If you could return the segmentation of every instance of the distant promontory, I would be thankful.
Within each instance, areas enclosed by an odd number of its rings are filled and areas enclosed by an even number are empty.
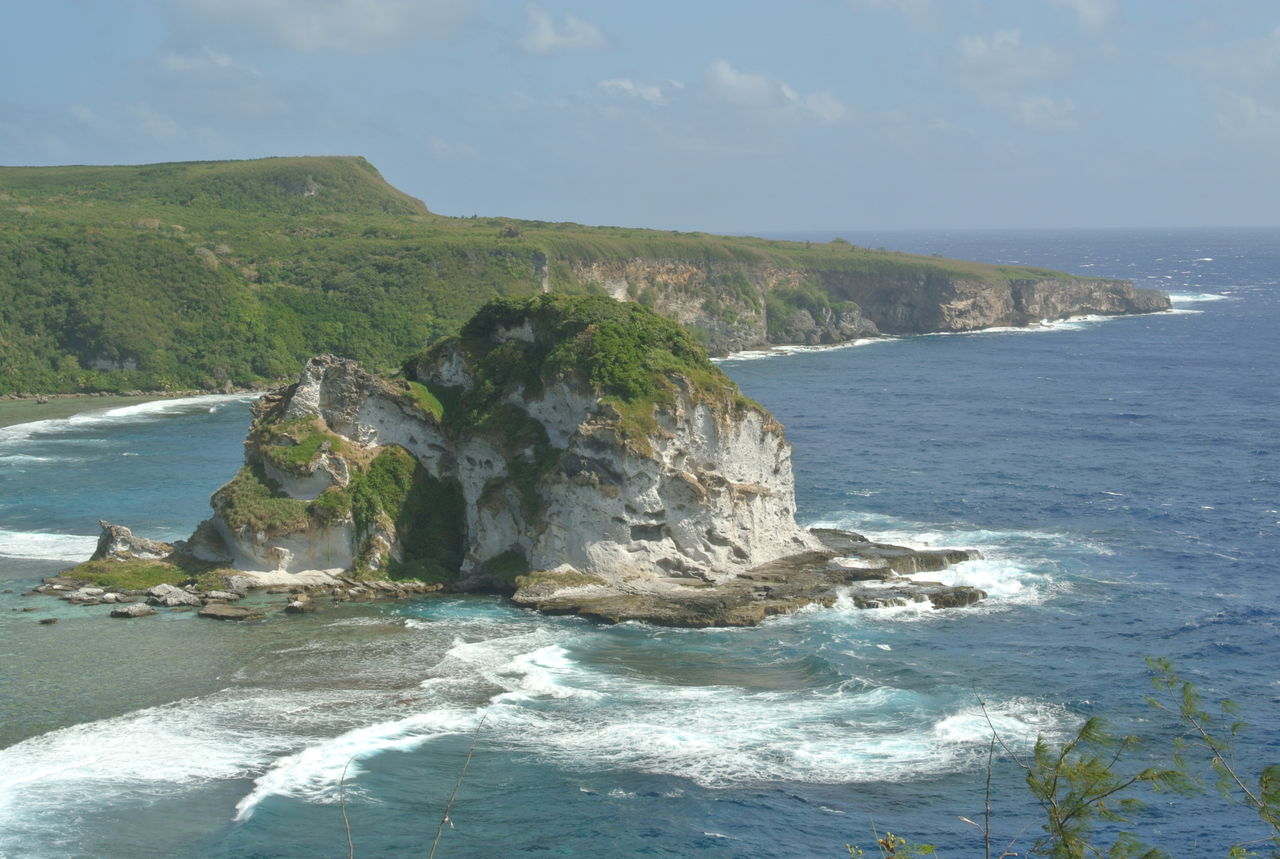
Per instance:
[[[485,217],[446,217],[395,189],[362,157],[315,157],[103,167],[0,167],[0,394],[257,388],[291,376],[312,355],[326,353],[357,360],[372,371],[392,371],[403,355],[457,330],[483,303],[498,297],[599,294],[634,301],[682,324],[713,354],[776,344],[829,344],[882,334],[972,330],[1087,314],[1141,313],[1169,308],[1167,296],[1120,280],[1086,279],[1026,266],[1000,266],[860,248],[843,241],[813,243]]]

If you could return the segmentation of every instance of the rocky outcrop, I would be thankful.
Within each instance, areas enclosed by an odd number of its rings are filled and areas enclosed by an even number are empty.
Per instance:
[[[1167,295],[1157,290],[1134,287],[1130,281],[1066,277],[996,280],[907,271],[895,273],[822,272],[823,287],[831,296],[857,303],[863,312],[885,335],[970,331],[993,327],[1022,326],[1080,315],[1114,315],[1162,311],[1172,307]]]
[[[759,406],[744,398],[685,331],[635,303],[547,295],[489,304],[460,333],[406,362],[403,379],[378,379],[347,359],[323,355],[309,361],[297,383],[258,402],[241,473],[212,497],[215,514],[186,545],[187,550],[233,563],[260,584],[318,575],[331,582],[343,571],[423,577],[456,591],[481,590],[514,593],[519,603],[551,612],[574,612],[605,620],[636,619],[683,626],[746,624],[814,602],[833,604],[854,581],[873,581],[874,595],[842,595],[865,607],[926,600],[957,607],[983,597],[982,593],[903,578],[969,559],[973,552],[919,551],[875,544],[853,535],[815,534],[796,526],[791,452],[780,425]],[[293,599],[290,613],[310,611],[309,601]],[[345,598],[360,598],[367,585],[352,584]]]
[[[770,290],[797,286],[804,277],[803,271],[770,265],[756,266],[702,263],[689,260],[632,258],[621,260],[571,261],[567,268],[572,280],[603,292],[618,300],[639,301],[662,315],[698,332],[700,339],[714,355],[764,345],[769,342],[764,297]]]
[[[157,613],[156,609],[144,603],[131,603],[118,606],[112,609],[110,613],[110,617],[121,618],[133,618],[152,615]]]
[[[807,308],[798,308],[773,327],[769,342],[773,345],[801,345],[812,346],[837,344],[880,335],[879,328],[862,314],[857,306],[840,311],[830,308],[820,308],[817,313]]]
[[[611,261],[570,261],[566,272],[571,281],[605,292],[617,299],[638,301],[692,329],[714,355],[771,345],[829,345],[882,334],[902,334],[969,331],[998,326],[1022,326],[1079,315],[1144,313],[1170,309],[1169,297],[1156,290],[1135,288],[1130,281],[1081,278],[1022,267],[998,267],[892,253],[861,250],[859,257],[826,267],[800,263],[795,266],[727,261],[698,263],[687,260],[637,258]],[[805,298],[800,307],[791,298]]]
[[[565,564],[613,583],[636,577],[722,581],[769,560],[817,547],[815,539],[795,524],[790,449],[775,419],[741,396],[684,331],[639,306],[598,298],[547,297],[490,306],[457,337],[416,358],[406,369],[414,380],[395,384],[375,378],[349,360],[326,356],[311,359],[297,384],[262,401],[247,447],[247,468],[213,497],[215,515],[193,544],[246,570],[293,572],[316,568],[406,568],[445,577],[458,587],[513,591],[515,575]],[[264,496],[281,511],[273,520],[254,512]]]
[[[129,528],[113,524],[100,520],[101,532],[97,546],[90,560],[99,560],[107,558],[118,560],[153,560],[162,558],[170,554],[174,547],[169,544],[135,536]]]
[[[516,603],[551,614],[576,614],[609,623],[639,621],[677,627],[752,626],[774,615],[790,613],[809,605],[832,607],[843,602],[855,608],[866,609],[928,603],[935,608],[962,608],[984,600],[986,592],[970,586],[953,586],[910,578],[911,574],[940,571],[956,563],[982,558],[976,550],[917,550],[872,542],[854,533],[818,529],[812,533],[820,541],[818,549],[775,560],[727,580],[702,586],[672,581],[632,583],[620,588],[567,567],[523,577],[513,599]]]

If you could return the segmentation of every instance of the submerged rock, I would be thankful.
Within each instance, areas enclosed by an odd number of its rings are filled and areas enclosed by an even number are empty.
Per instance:
[[[265,613],[254,608],[243,606],[236,606],[214,603],[203,607],[198,613],[199,617],[223,620],[259,620],[265,618]]]

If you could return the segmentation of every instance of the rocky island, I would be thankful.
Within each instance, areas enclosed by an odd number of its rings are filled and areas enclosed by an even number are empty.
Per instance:
[[[489,302],[459,332],[412,357],[393,378],[369,374],[352,360],[325,355],[310,359],[297,382],[258,401],[241,471],[212,497],[213,516],[164,560],[198,562],[223,571],[225,587],[296,585],[299,591],[412,580],[451,591],[501,593],[530,608],[609,621],[638,620],[676,626],[747,625],[815,602],[830,605],[843,598],[863,607],[926,601],[944,607],[969,605],[985,596],[981,591],[910,578],[976,557],[972,550],[915,550],[877,544],[850,533],[806,530],[796,525],[791,451],[778,421],[740,392],[686,330],[640,305],[600,296],[540,296]],[[100,548],[98,559],[143,557],[118,541],[114,552]],[[140,540],[137,551],[163,556],[163,547]]]

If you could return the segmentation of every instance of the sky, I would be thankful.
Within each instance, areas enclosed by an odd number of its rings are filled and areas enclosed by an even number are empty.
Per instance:
[[[8,0],[0,4],[6,46],[0,54],[0,165],[122,164],[295,155],[364,155],[394,184],[436,212],[729,233],[895,229],[1280,226],[1280,1],[1258,0],[595,0]]]

